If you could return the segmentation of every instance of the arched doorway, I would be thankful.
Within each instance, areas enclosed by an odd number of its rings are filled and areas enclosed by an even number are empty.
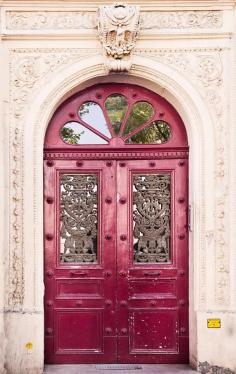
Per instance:
[[[174,363],[188,362],[188,184],[188,145],[184,124],[175,109],[162,97],[140,86],[120,84],[100,84],[87,89],[71,97],[58,108],[49,125],[45,140],[45,327],[46,362],[51,363],[107,363],[111,362]]]

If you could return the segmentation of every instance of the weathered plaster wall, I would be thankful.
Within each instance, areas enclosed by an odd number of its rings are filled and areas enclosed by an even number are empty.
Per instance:
[[[164,96],[177,108],[186,125],[190,146],[190,202],[193,208],[193,226],[190,235],[190,360],[193,366],[206,361],[211,365],[216,365],[236,371],[236,361],[234,350],[236,343],[236,239],[234,233],[236,221],[236,169],[235,165],[236,143],[236,81],[235,6],[234,1],[187,1],[144,3],[140,1],[142,22],[141,33],[134,52],[132,69],[127,75],[108,75],[104,62],[103,52],[97,36],[96,23],[96,11],[99,3],[84,4],[80,2],[14,1],[2,1],[1,18],[2,38],[0,42],[1,60],[1,125],[4,129],[0,133],[2,149],[0,160],[3,170],[0,227],[4,235],[0,238],[3,262],[0,263],[0,293],[6,296],[0,299],[0,336],[3,343],[0,347],[0,372],[14,373],[41,373],[43,362],[43,200],[42,160],[44,136],[49,119],[59,103],[74,92],[99,81],[131,81],[150,88]],[[222,318],[222,328],[209,330],[205,321],[212,316]],[[32,349],[25,348],[28,341],[33,343]]]

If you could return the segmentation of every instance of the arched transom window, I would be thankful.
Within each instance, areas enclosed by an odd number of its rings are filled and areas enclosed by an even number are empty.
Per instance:
[[[51,146],[63,148],[69,147],[75,148],[87,146],[104,146],[111,145],[115,146],[140,145],[166,146],[170,147],[175,146],[187,146],[187,139],[185,129],[182,121],[175,109],[163,98],[157,94],[139,86],[126,84],[102,84],[91,87],[73,96],[63,103],[57,110],[52,119],[47,132],[45,146],[51,147]]]

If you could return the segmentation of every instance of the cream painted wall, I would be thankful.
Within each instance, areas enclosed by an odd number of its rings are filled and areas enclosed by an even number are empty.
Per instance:
[[[193,226],[190,236],[190,361],[195,368],[203,361],[236,371],[236,251],[235,225],[236,221],[236,127],[234,118],[236,113],[236,83],[235,2],[223,0],[215,1],[189,0],[145,2],[137,1],[140,6],[143,24],[132,59],[133,64],[129,73],[109,76],[105,64],[105,58],[97,35],[96,24],[96,9],[103,2],[92,2],[88,5],[79,1],[9,1],[1,1],[1,39],[0,43],[1,63],[0,75],[1,83],[1,145],[0,160],[2,173],[1,186],[2,195],[0,212],[1,244],[0,252],[4,261],[0,263],[0,293],[6,295],[0,299],[0,339],[0,373],[42,373],[43,363],[43,208],[42,204],[43,192],[42,164],[44,135],[51,116],[60,103],[67,97],[86,86],[103,81],[119,81],[134,82],[158,92],[173,104],[184,120],[189,138],[190,150],[190,201],[193,212]],[[206,320],[212,317],[222,318],[222,329],[207,329]],[[25,345],[32,341],[33,349],[28,351]],[[65,22],[66,15],[70,22]]]

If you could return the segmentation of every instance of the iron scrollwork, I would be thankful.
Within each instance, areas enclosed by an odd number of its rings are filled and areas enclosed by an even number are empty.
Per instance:
[[[97,183],[97,175],[76,174],[74,175],[62,175],[61,180],[61,191],[60,212],[61,228],[60,232],[61,240],[61,262],[66,262],[93,263],[97,261],[97,212],[98,208],[97,197],[98,184]]]
[[[141,175],[134,175],[133,180],[133,209],[134,231],[134,262],[151,263],[159,263],[168,262],[170,258],[170,216],[171,193],[170,189],[171,179],[169,174],[146,174]]]

